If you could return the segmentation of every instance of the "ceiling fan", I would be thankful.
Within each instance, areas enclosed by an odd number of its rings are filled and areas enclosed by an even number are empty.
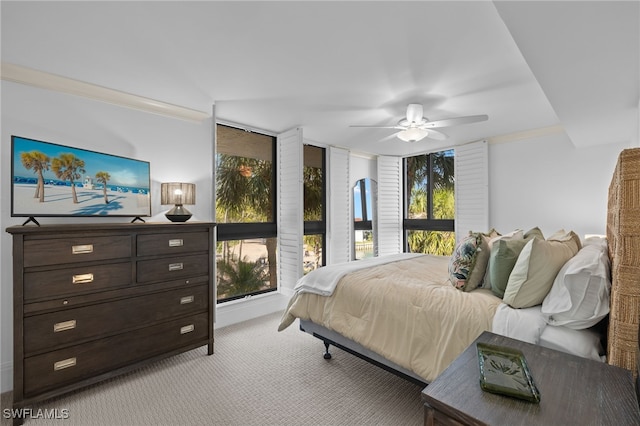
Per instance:
[[[409,104],[407,107],[406,118],[401,119],[396,125],[386,126],[352,125],[351,127],[386,128],[400,130],[393,135],[406,142],[413,142],[418,141],[427,137],[438,140],[445,140],[449,136],[434,129],[435,128],[446,127],[483,121],[488,119],[488,115],[480,115],[466,116],[440,120],[434,121],[430,121],[423,117],[423,106],[420,104]]]

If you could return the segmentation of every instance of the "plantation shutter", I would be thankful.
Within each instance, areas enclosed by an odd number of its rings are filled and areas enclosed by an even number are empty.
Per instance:
[[[303,274],[303,181],[303,152],[302,129],[296,128],[283,133],[277,136],[277,166],[278,180],[277,203],[278,209],[277,213],[278,245],[278,279],[280,288],[290,292]]]
[[[456,241],[460,241],[471,230],[476,231],[487,232],[489,224],[488,199],[489,195],[488,184],[488,146],[487,141],[480,141],[456,147],[454,159],[455,171],[455,202],[456,208],[455,225]]]
[[[329,178],[328,185],[328,223],[329,227],[328,236],[328,264],[351,261],[352,227],[351,229],[352,217],[351,192],[349,180],[349,168],[350,162],[348,150],[335,147],[329,147],[329,152],[328,173]]]
[[[378,252],[380,256],[388,254],[395,254],[403,251],[403,229],[402,222],[403,216],[402,161],[401,157],[379,156],[377,161],[378,191],[377,230]]]

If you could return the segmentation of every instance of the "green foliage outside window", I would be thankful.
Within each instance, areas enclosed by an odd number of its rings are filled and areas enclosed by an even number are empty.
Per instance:
[[[454,190],[455,184],[453,154],[452,150],[407,158],[406,166],[409,201],[407,208],[407,219],[429,219],[433,220],[454,219],[455,215],[455,195]],[[414,228],[408,228],[406,233],[409,252],[443,255],[451,255],[455,247],[455,236],[454,232]],[[431,206],[429,206],[428,192],[431,188]],[[430,177],[434,181],[429,185]]]

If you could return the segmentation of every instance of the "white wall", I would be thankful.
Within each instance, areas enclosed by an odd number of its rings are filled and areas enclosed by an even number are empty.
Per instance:
[[[156,115],[86,99],[13,83],[2,81],[1,118],[0,176],[0,267],[0,388],[2,392],[12,388],[12,262],[11,235],[3,231],[9,226],[21,224],[26,218],[10,218],[10,157],[11,135],[15,135],[150,161],[152,185],[152,217],[145,220],[165,222],[164,213],[172,206],[161,206],[159,193],[161,181],[183,181],[196,183],[196,205],[187,207],[193,214],[192,220],[211,221],[213,217],[212,192],[213,157],[211,119],[200,124]],[[87,223],[102,221],[121,222],[131,220],[127,218],[37,218],[41,224],[78,222]]]
[[[559,229],[574,230],[582,239],[586,233],[604,234],[606,227],[606,213],[608,188],[620,150],[630,147],[628,143],[575,148],[563,132],[544,137],[500,144],[489,145],[489,198],[490,226],[503,233],[519,228],[526,230],[538,225],[547,236]]]
[[[377,158],[378,157],[355,153],[351,153],[350,158],[350,164],[349,168],[350,174],[349,179],[351,188],[353,188],[358,180],[365,178],[369,178],[377,182]]]

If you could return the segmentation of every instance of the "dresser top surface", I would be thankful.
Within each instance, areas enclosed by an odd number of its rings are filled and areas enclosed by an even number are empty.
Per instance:
[[[81,231],[132,231],[130,232],[170,229],[175,230],[184,230],[198,228],[215,226],[214,222],[184,222],[180,223],[168,222],[125,223],[94,223],[56,224],[48,224],[37,226],[33,225],[23,226],[17,225],[6,228],[6,232],[13,234],[34,234]]]

